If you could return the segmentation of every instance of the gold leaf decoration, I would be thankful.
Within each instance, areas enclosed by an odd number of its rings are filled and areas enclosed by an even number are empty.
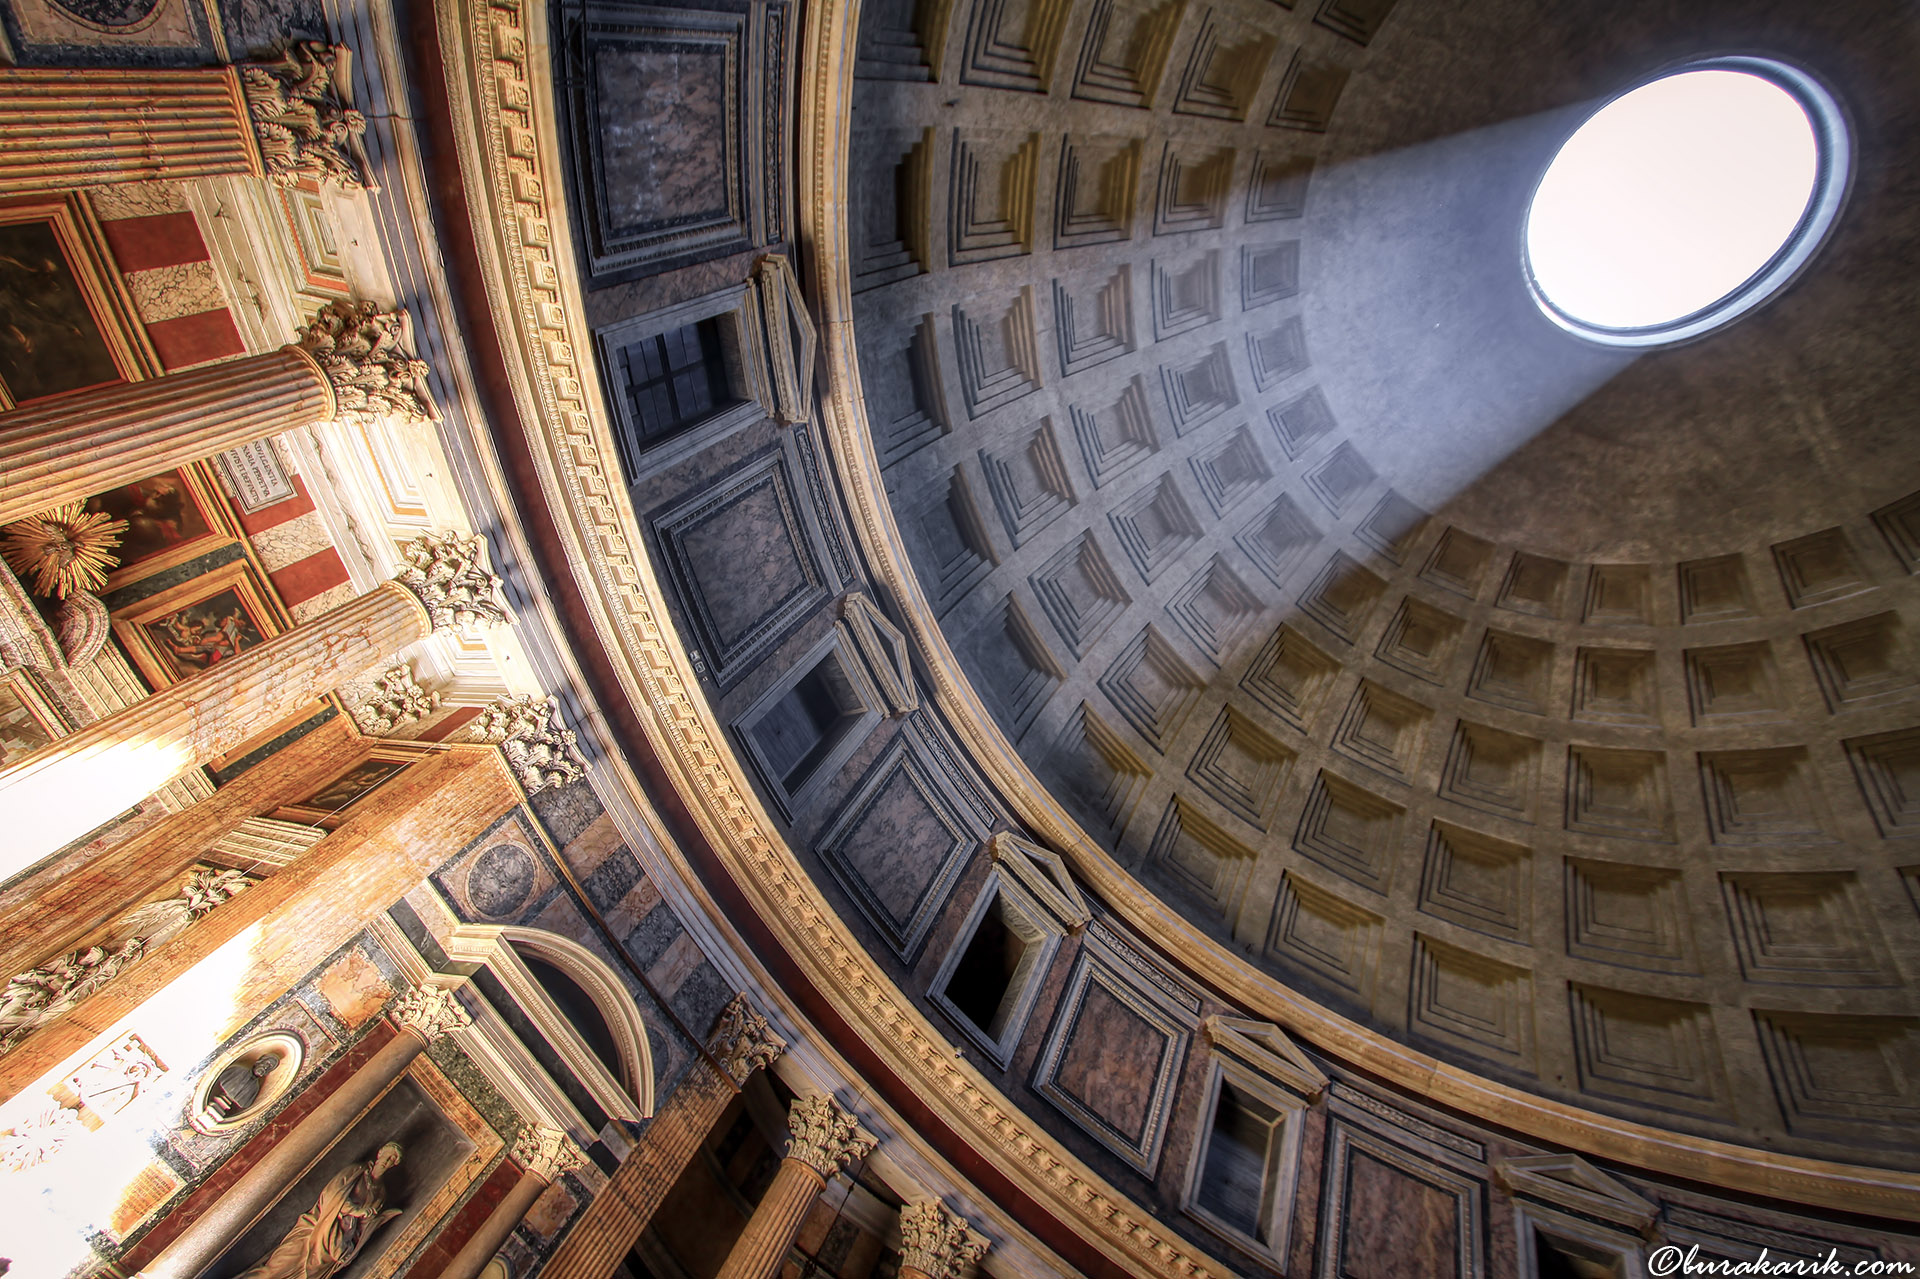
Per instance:
[[[76,593],[97,591],[105,585],[107,572],[120,562],[114,551],[129,526],[127,521],[84,510],[84,501],[73,501],[6,526],[0,555],[19,576],[33,576],[32,588],[38,595],[63,599]]]

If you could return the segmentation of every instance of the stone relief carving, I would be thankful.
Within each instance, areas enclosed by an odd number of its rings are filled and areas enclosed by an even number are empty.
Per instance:
[[[478,534],[464,535],[450,531],[440,536],[421,534],[401,550],[404,566],[394,580],[409,589],[428,610],[434,628],[441,631],[478,623],[500,625],[510,620],[498,595],[503,581],[487,569],[485,540]]]
[[[542,1125],[529,1124],[522,1127],[511,1148],[511,1158],[528,1172],[549,1183],[585,1162],[585,1156],[563,1131]]]
[[[354,716],[363,731],[369,734],[386,734],[431,714],[439,706],[439,695],[424,688],[415,681],[410,664],[403,661],[378,675],[369,698],[355,709]]]
[[[846,1166],[863,1159],[877,1146],[877,1139],[860,1128],[857,1119],[838,1105],[831,1096],[797,1098],[789,1107],[790,1138],[786,1156],[807,1165],[825,1179],[830,1179]]]
[[[288,187],[307,179],[361,189],[377,190],[362,140],[367,124],[365,115],[351,106],[350,53],[347,48],[311,40],[292,42],[275,61],[261,61],[240,68],[242,88],[270,181]]]
[[[524,695],[501,698],[485,709],[475,721],[475,732],[481,739],[498,745],[528,794],[578,781],[585,776],[585,762],[578,751],[576,735],[562,724],[558,699]]]
[[[396,1023],[430,1043],[444,1035],[472,1026],[472,1019],[450,990],[434,986],[414,985],[400,995],[389,1010]]]
[[[71,1142],[100,1127],[136,1102],[149,1085],[169,1070],[138,1034],[128,1033],[95,1055],[48,1091],[52,1104],[0,1134],[0,1172],[18,1172],[53,1159]]]
[[[767,1067],[785,1051],[787,1045],[743,993],[735,996],[722,1011],[709,1040],[709,1049],[722,1068],[736,1083],[743,1084],[755,1069]]]
[[[903,1244],[900,1255],[900,1268],[914,1267],[924,1271],[932,1279],[963,1279],[970,1274],[987,1249],[988,1241],[972,1229],[965,1220],[936,1200],[907,1204],[900,1212],[899,1221]]]
[[[38,1028],[66,1014],[143,958],[152,949],[259,880],[240,871],[199,867],[189,873],[177,896],[139,907],[116,920],[109,937],[102,942],[73,950],[47,963],[13,976],[0,993],[0,1056],[10,1051]]]
[[[430,422],[439,416],[426,386],[431,367],[412,353],[410,316],[405,310],[385,311],[372,302],[333,301],[319,311],[299,334],[298,345],[313,357],[333,387],[339,416],[376,417],[389,416],[412,422]]]
[[[60,648],[69,666],[80,666],[92,661],[102,650],[110,632],[110,616],[104,601],[91,592],[80,591],[70,594],[54,612],[53,626]]]

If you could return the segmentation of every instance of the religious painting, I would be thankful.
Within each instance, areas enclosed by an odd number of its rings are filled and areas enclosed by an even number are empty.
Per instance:
[[[394,746],[376,747],[373,754],[326,783],[309,795],[282,808],[279,815],[288,820],[296,820],[314,824],[329,824],[347,809],[364,799],[403,771],[420,757],[420,750]]]
[[[237,530],[206,466],[199,463],[134,482],[89,498],[85,509],[129,522],[118,551],[120,566],[108,575],[107,590],[113,590],[184,562],[237,538]]]
[[[288,1279],[312,1273],[304,1253],[322,1256],[332,1279],[385,1279],[395,1273],[423,1239],[456,1204],[501,1147],[501,1139],[428,1059],[420,1058],[202,1275],[207,1279]]]
[[[140,377],[143,373],[129,334],[137,328],[118,292],[118,275],[87,230],[90,218],[77,203],[43,198],[0,204],[0,410],[50,396]]]
[[[62,719],[30,673],[17,670],[0,677],[0,767],[8,767],[49,743],[63,732]]]
[[[249,564],[240,562],[206,573],[114,613],[112,628],[141,672],[156,689],[196,676],[261,644],[283,628]]]

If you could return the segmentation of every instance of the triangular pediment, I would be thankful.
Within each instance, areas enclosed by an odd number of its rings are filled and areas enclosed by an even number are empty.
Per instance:
[[[1575,1154],[1556,1154],[1502,1159],[1495,1163],[1496,1176],[1513,1192],[1630,1227],[1642,1231],[1652,1222],[1657,1210],[1653,1204]]]
[[[1216,1051],[1230,1055],[1249,1067],[1310,1101],[1316,1098],[1330,1081],[1280,1027],[1271,1023],[1248,1019],[1211,1015],[1204,1020],[1203,1030]]]
[[[888,705],[888,712],[897,717],[918,708],[917,688],[913,679],[907,641],[871,599],[860,591],[850,591],[842,600],[841,614],[864,660]]]
[[[1070,931],[1078,932],[1092,920],[1092,913],[1061,856],[1051,851],[1004,831],[994,835],[990,842],[990,855]]]

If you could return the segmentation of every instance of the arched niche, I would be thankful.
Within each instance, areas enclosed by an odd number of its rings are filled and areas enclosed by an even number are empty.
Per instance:
[[[610,1117],[631,1122],[651,1116],[654,1109],[654,1072],[646,1028],[628,991],[605,961],[581,943],[555,933],[522,927],[463,924],[454,930],[445,948],[455,962],[485,965],[504,986]],[[576,1025],[563,1004],[568,994],[562,990],[558,999],[527,960],[550,967],[584,995],[605,1028],[617,1063],[608,1063]]]

